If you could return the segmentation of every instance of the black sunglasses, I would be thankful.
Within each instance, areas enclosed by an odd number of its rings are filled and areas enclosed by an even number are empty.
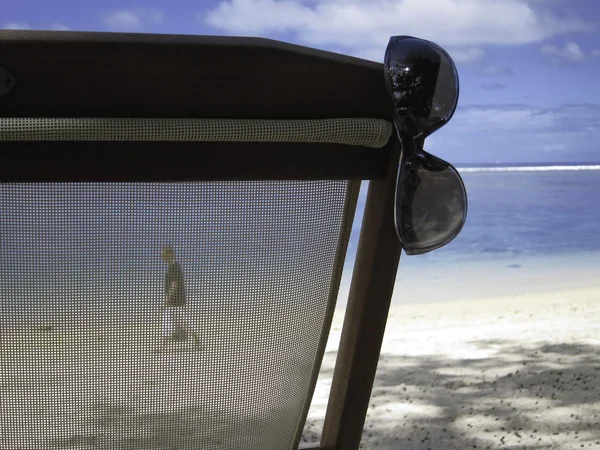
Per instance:
[[[386,86],[392,98],[395,128],[401,143],[401,152],[395,196],[395,224],[397,233],[406,254],[413,255],[426,253],[446,245],[459,234],[465,223],[467,214],[467,196],[464,184],[457,170],[450,164],[424,151],[423,146],[425,138],[447,123],[454,113],[458,102],[459,84],[456,66],[447,52],[432,42],[408,36],[395,36],[390,38],[384,61]]]

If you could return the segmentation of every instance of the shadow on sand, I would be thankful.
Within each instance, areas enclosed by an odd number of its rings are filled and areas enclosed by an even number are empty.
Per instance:
[[[93,433],[74,434],[67,438],[51,440],[48,444],[48,448],[95,448],[128,449],[163,449],[167,450],[184,449],[216,449],[245,448],[246,444],[261,443],[261,438],[257,432],[265,427],[258,419],[246,418],[243,429],[236,425],[224,414],[219,426],[214,425],[220,421],[214,421],[219,412],[205,410],[199,407],[185,407],[172,412],[139,414],[133,409],[119,404],[94,404],[94,418],[84,421],[84,428],[93,429]]]
[[[469,342],[473,347],[488,351],[493,356],[476,359],[453,359],[441,356],[424,356],[420,357],[382,353],[363,434],[362,448],[369,449],[512,449],[551,449],[600,448],[600,346],[585,344],[569,344],[549,345],[542,342],[524,347],[514,340],[481,340]],[[322,421],[309,418],[303,434],[303,446],[318,442]],[[335,352],[328,352],[321,370],[322,378],[332,377]]]
[[[473,351],[473,358],[453,358],[439,354],[420,356],[382,353],[363,435],[362,449],[509,449],[514,450],[600,448],[600,347],[582,343],[547,344],[543,342],[522,344],[515,340],[478,340],[467,343]],[[199,380],[180,379],[186,402],[159,408],[163,392],[162,383],[144,375],[149,369],[143,367],[153,357],[148,353],[132,364],[129,370],[111,378],[116,385],[98,387],[125,390],[138,397],[134,406],[128,406],[129,398],[116,402],[96,391],[86,394],[91,401],[84,417],[69,419],[68,433],[44,441],[44,448],[179,449],[279,449],[286,438],[276,434],[278,422],[294,422],[286,406],[294,387],[292,379],[288,377],[288,387],[275,396],[271,391],[278,383],[260,386],[253,399],[267,398],[277,399],[277,403],[265,403],[259,414],[246,414],[242,391],[223,401],[229,409],[206,408],[204,397],[212,388]],[[309,417],[303,435],[301,447],[317,446],[322,426],[322,420]],[[218,373],[203,355],[196,366],[204,369],[203,380],[218,380]],[[327,352],[320,376],[325,381],[332,377],[335,352]],[[149,365],[157,376],[165,377],[173,371],[166,364]],[[60,423],[61,417],[50,417],[47,411],[41,411],[39,416]],[[186,358],[180,362],[184,375],[192,367]],[[144,404],[146,398],[154,398],[156,409]],[[65,398],[62,402],[67,405],[68,391],[61,391]],[[164,385],[176,386],[178,381],[174,379]],[[126,388],[133,379],[136,388]],[[54,383],[54,378],[48,377],[45,383]],[[52,389],[51,384],[45,384],[43,389]],[[33,412],[27,416],[34,420]]]

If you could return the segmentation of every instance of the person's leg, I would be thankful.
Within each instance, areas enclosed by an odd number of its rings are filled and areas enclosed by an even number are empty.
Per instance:
[[[172,335],[173,331],[173,323],[171,311],[172,308],[163,308],[162,315],[162,337],[161,342],[159,346],[156,351],[161,352],[165,350],[168,341]]]
[[[199,334],[197,329],[197,325],[193,319],[193,315],[191,313],[191,309],[189,306],[187,311],[186,318],[187,332],[192,336],[194,348],[199,348],[200,344]]]
[[[163,340],[167,338],[170,332],[171,325],[169,322],[169,318],[167,310],[167,308],[163,308],[162,315],[162,334]]]
[[[173,313],[174,335],[179,339],[183,338],[184,340],[187,339],[188,328],[185,320],[185,316],[183,311],[184,307],[173,307]]]

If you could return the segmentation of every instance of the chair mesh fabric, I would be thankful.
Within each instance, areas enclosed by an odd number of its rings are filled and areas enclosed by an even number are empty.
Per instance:
[[[2,305],[0,332],[0,449],[90,448],[95,449],[293,449],[298,443],[316,380],[338,289],[359,189],[360,181],[235,181],[164,183],[54,183],[0,184],[0,293]],[[165,308],[167,263],[160,256],[166,245],[173,248],[185,282],[186,306]],[[175,319],[175,328],[165,327]]]
[[[363,118],[349,118],[314,120],[257,120],[235,119],[195,119],[103,118],[0,118],[0,141],[168,141],[191,141],[276,142],[333,143],[381,148],[388,142],[393,130],[392,124],[386,120]]]

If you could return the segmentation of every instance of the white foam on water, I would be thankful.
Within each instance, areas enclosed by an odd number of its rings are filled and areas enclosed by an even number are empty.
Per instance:
[[[600,170],[600,165],[558,165],[554,166],[528,166],[516,167],[518,166],[510,167],[489,167],[467,168],[458,168],[457,170],[462,173],[477,172],[516,172],[561,171],[581,171]]]

